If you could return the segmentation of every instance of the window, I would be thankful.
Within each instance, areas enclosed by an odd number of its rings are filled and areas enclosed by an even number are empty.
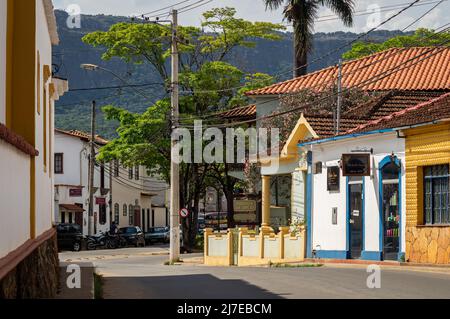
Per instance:
[[[131,179],[133,179],[133,168],[129,168],[129,174],[128,178]]]
[[[105,168],[103,163],[101,164],[100,173],[100,185],[101,189],[104,189],[105,187]]]
[[[105,225],[107,220],[107,212],[106,205],[99,205],[99,222],[101,225]]]
[[[132,226],[134,225],[134,210],[133,205],[129,205],[129,225]]]
[[[64,170],[63,161],[63,153],[56,153],[54,154],[55,170],[55,174],[63,174]]]
[[[119,177],[119,160],[114,160],[114,177]]]
[[[118,224],[119,224],[120,214],[120,207],[118,203],[117,202],[114,206],[114,221]]]
[[[427,225],[440,224],[450,224],[449,189],[449,181],[450,177],[449,172],[449,165],[437,165],[435,166],[424,167],[424,202],[425,222]]]
[[[127,216],[127,206],[125,203],[123,206],[123,216]]]
[[[135,168],[135,180],[139,180],[140,179],[140,175],[139,168],[141,167],[137,166]]]

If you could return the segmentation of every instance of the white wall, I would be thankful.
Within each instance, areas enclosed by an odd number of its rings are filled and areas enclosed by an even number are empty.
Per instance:
[[[83,203],[83,207],[86,211],[84,215],[84,224],[87,225],[89,198],[88,186],[89,184],[88,174],[89,168],[89,157],[90,149],[88,143],[83,141],[78,137],[65,134],[59,132],[55,132],[54,153],[63,153],[63,174],[55,174],[55,187],[58,187],[59,193],[59,201],[55,202],[56,210],[59,204],[68,204]],[[108,231],[110,226],[110,208],[108,203],[110,194],[105,197],[107,202],[106,211],[106,224],[100,224],[97,217],[97,233]],[[83,186],[83,197],[69,197],[69,190],[71,187],[59,186],[57,185]],[[96,167],[94,173],[94,186],[100,189],[94,194],[94,198],[101,197],[100,186],[100,167]],[[106,164],[105,175],[105,188],[110,188],[109,170],[109,166]],[[99,218],[99,206],[94,204],[94,212],[96,212]],[[89,227],[83,226],[83,231],[86,235]]]
[[[0,235],[0,259],[17,248],[29,239],[30,235],[30,191],[29,187],[30,183],[30,157],[9,144],[0,139]]]
[[[381,251],[382,249],[379,244],[379,221],[378,180],[378,164],[384,157],[394,153],[402,162],[402,188],[401,192],[402,222],[402,251],[405,247],[404,235],[405,231],[405,207],[406,199],[404,177],[405,147],[403,139],[398,139],[394,133],[381,134],[343,140],[325,144],[314,145],[312,149],[313,155],[313,163],[323,162],[322,174],[313,174],[312,204],[312,249],[346,251],[347,203],[346,177],[340,176],[340,192],[327,192],[327,166],[337,166],[342,154],[365,148],[373,149],[374,166],[372,167],[373,177],[364,177],[365,185],[364,230],[365,244],[364,251]],[[338,207],[338,225],[332,225],[332,207]]]
[[[0,0],[0,123],[5,123],[6,115],[5,113],[6,109],[5,102],[6,104],[5,88],[6,90],[6,48],[7,40],[6,36],[7,32],[7,0]]]

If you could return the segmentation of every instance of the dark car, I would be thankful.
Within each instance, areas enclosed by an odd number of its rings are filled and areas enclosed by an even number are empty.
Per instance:
[[[147,244],[150,244],[158,242],[164,243],[168,243],[170,239],[170,232],[169,227],[153,227],[148,230],[145,234],[145,240]]]
[[[120,228],[119,232],[119,236],[120,236],[124,239],[125,239],[128,245],[132,245],[137,247],[142,246],[140,247],[145,247],[145,239],[144,234],[140,227],[136,226],[129,226],[131,227],[126,227]]]
[[[73,251],[80,251],[85,242],[85,237],[82,233],[81,227],[76,224],[58,224],[57,227],[57,240],[59,249],[63,248],[72,250]]]

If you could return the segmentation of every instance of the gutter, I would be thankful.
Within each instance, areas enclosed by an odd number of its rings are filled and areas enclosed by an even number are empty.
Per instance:
[[[450,122],[450,117],[445,119],[435,120],[434,121],[417,124],[409,125],[395,128],[378,130],[366,132],[350,134],[332,137],[324,139],[311,141],[297,144],[298,147],[302,147],[310,145],[316,145],[336,141],[364,136],[368,136],[370,135],[387,133],[397,131],[397,132],[403,130],[407,129],[411,129],[421,127],[428,125],[434,125],[439,124],[445,122]],[[401,139],[403,137],[397,136]]]
[[[368,132],[358,133],[336,136],[324,139],[311,141],[297,144],[298,147],[305,147],[303,146],[322,144],[324,143],[336,141],[343,140],[356,137],[367,136],[376,134],[380,134],[387,133],[395,131],[395,129],[382,129],[384,130],[379,130]]]

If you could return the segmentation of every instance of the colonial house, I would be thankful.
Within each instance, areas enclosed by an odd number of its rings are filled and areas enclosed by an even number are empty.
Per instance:
[[[67,131],[55,129],[55,150],[54,154],[55,194],[55,220],[59,223],[64,223],[77,224],[81,227],[83,234],[89,235],[89,179],[90,157],[90,136],[86,133],[78,131]],[[110,226],[110,216],[111,182],[108,164],[96,164],[94,172],[94,203],[93,216],[91,216],[92,234],[108,231]],[[108,144],[106,140],[96,135],[96,149],[103,145]]]
[[[58,260],[53,209],[53,144],[54,102],[69,88],[66,81],[53,77],[52,72],[52,46],[59,42],[52,2],[48,0],[0,0],[0,177],[0,298],[49,298],[55,295],[58,283]]]
[[[412,238],[422,238],[423,246],[432,242],[442,250],[446,247],[445,242],[437,243],[437,239],[441,237],[443,215],[443,199],[448,192],[444,181],[448,175],[445,165],[448,155],[443,141],[435,147],[430,139],[409,138],[400,130],[382,124],[385,120],[444,97],[450,90],[450,49],[441,47],[435,48],[396,48],[344,63],[341,69],[341,84],[344,89],[356,88],[371,97],[368,101],[344,110],[337,129],[335,110],[318,109],[312,104],[290,113],[295,117],[288,136],[283,142],[280,156],[275,160],[261,162],[262,186],[262,226],[272,226],[271,214],[274,210],[271,181],[278,176],[291,176],[291,217],[295,214],[305,220],[307,232],[307,257],[335,258],[342,259],[353,258],[375,260],[425,260],[426,248],[421,247],[421,254],[408,252],[408,247],[417,248],[419,244]],[[312,92],[323,92],[335,86],[338,80],[339,67],[335,66],[248,93],[255,101],[257,118],[277,113],[283,106],[283,98],[308,90]],[[429,168],[424,154],[416,154],[425,147],[434,147],[437,153],[436,160],[429,161]],[[374,123],[381,123],[379,127],[369,132],[359,130]],[[440,198],[438,207],[428,202],[433,198]],[[435,210],[438,217],[427,220],[421,217],[431,215]],[[426,136],[435,127],[419,130]],[[438,138],[446,140],[445,130]]]
[[[93,233],[105,232],[109,230],[113,220],[121,227],[132,226],[139,226],[146,230],[151,227],[166,226],[168,222],[166,205],[167,199],[167,185],[156,178],[148,175],[144,167],[140,166],[127,168],[115,161],[111,163],[95,163],[94,176],[94,208],[91,220]],[[90,152],[90,134],[79,131],[67,131],[55,129],[55,219],[61,223],[74,223],[81,226],[84,234],[88,234],[89,216],[89,174]],[[103,138],[96,135],[96,155],[100,148],[109,142]]]

